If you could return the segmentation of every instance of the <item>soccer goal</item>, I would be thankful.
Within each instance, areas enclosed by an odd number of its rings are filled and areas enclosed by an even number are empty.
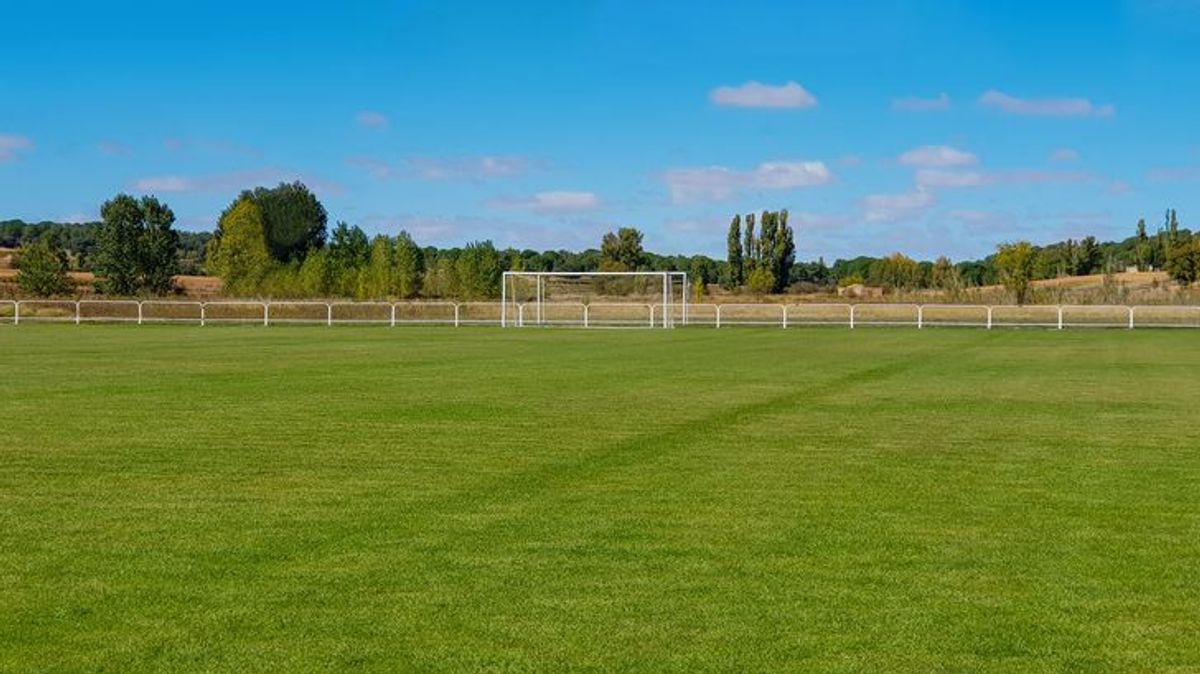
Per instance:
[[[503,273],[501,299],[501,326],[508,327],[545,326],[670,328],[687,324],[688,278],[686,272],[539,272],[512,271]]]

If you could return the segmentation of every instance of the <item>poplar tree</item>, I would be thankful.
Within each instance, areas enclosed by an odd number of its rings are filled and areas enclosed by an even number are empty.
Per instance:
[[[745,281],[742,241],[741,234],[741,220],[740,215],[735,215],[730,224],[727,237],[728,280],[731,289],[741,286]]]

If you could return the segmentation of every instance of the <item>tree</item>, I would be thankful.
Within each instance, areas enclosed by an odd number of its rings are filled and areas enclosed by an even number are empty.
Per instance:
[[[937,289],[954,291],[960,289],[962,284],[958,270],[946,256],[939,256],[935,262],[931,271],[931,284]]]
[[[763,247],[763,261],[769,268],[775,281],[773,292],[782,292],[786,286],[791,274],[791,269],[795,261],[795,251],[794,234],[788,223],[788,211],[784,209],[776,213],[769,213],[771,225],[768,237],[765,229],[763,239],[767,242]]]
[[[406,231],[401,231],[395,241],[395,262],[394,293],[401,298],[414,298],[421,292],[423,275],[425,269],[424,254]]]
[[[17,284],[23,293],[37,297],[50,297],[65,294],[73,287],[67,273],[67,258],[65,253],[56,243],[51,236],[43,236],[40,240],[23,245],[18,251],[16,262],[18,267]]]
[[[773,292],[776,284],[776,280],[772,272],[764,266],[758,266],[751,271],[747,279],[747,288],[753,293],[757,295],[763,295]]]
[[[1012,293],[1017,304],[1024,305],[1028,297],[1033,274],[1036,250],[1028,241],[1020,241],[1015,243],[1005,243],[998,246],[995,258],[995,266],[1000,276],[1000,280],[1007,290]]]
[[[136,199],[128,194],[119,194],[101,206],[102,225],[97,234],[99,247],[97,255],[96,273],[101,279],[97,286],[104,294],[131,296],[139,291],[138,273],[140,264],[144,214]]]
[[[499,256],[491,241],[469,243],[458,256],[454,264],[458,282],[458,294],[465,299],[486,299],[499,295],[500,281],[502,271]]]
[[[635,228],[627,227],[621,227],[616,233],[610,232],[605,234],[602,239],[600,252],[601,256],[600,271],[635,271],[642,267],[645,257],[642,243],[644,234]]]
[[[755,215],[751,213],[746,215],[745,220],[743,250],[743,271],[742,276],[748,281],[750,273],[757,265],[756,255],[758,250],[757,241],[755,234]]]
[[[727,278],[729,290],[740,286],[745,282],[743,260],[743,252],[741,234],[741,220],[740,215],[735,215],[730,224],[727,237],[727,254],[728,274]]]
[[[220,236],[213,239],[207,263],[208,268],[223,279],[226,293],[236,295],[257,294],[263,281],[271,270],[273,263],[267,244],[261,210],[252,199],[241,199],[223,213],[219,225]]]
[[[316,249],[309,252],[300,266],[298,274],[298,280],[301,291],[306,297],[321,297],[329,294],[331,283],[331,267],[329,261],[329,252],[325,249]]]
[[[1087,236],[1079,242],[1077,250],[1077,258],[1074,271],[1074,275],[1089,275],[1094,273],[1099,270],[1103,263],[1103,256],[1098,243],[1094,236]]]
[[[370,243],[365,233],[357,226],[351,226],[344,222],[339,222],[335,228],[329,249],[330,289],[332,293],[341,296],[353,296],[357,293],[359,272],[370,261]]]
[[[172,289],[172,277],[178,269],[177,254],[179,235],[172,228],[175,218],[170,208],[153,197],[143,197],[140,201],[129,195],[119,194],[101,207],[102,222],[97,232],[98,247],[94,269],[102,280],[97,284],[103,293],[118,295],[134,295],[140,292],[165,293]]]
[[[1200,278],[1200,238],[1194,238],[1189,241],[1176,243],[1171,249],[1167,259],[1166,268],[1171,277],[1185,287],[1197,282]]]
[[[391,294],[394,281],[394,250],[391,240],[386,236],[378,235],[371,242],[368,265],[362,270],[357,297],[361,299],[379,299],[384,298]]]
[[[260,187],[242,192],[227,210],[232,209],[239,201],[250,200],[257,205],[262,215],[265,234],[271,256],[276,260],[284,262],[303,259],[309,251],[323,246],[326,238],[327,212],[315,195],[302,183],[298,181],[291,183],[281,183],[273,188]],[[223,235],[218,228],[217,237]]]
[[[172,227],[175,217],[170,208],[153,197],[143,197],[141,204],[144,220],[144,229],[139,260],[141,289],[156,294],[166,294],[174,288],[173,277],[178,271],[177,251],[179,247],[179,235]]]
[[[871,266],[870,279],[873,284],[896,289],[909,289],[918,287],[920,283],[920,269],[918,263],[903,254],[896,252],[880,260]]]
[[[1150,269],[1153,263],[1153,248],[1150,243],[1144,218],[1139,218],[1136,228],[1135,259],[1139,271],[1146,271]]]

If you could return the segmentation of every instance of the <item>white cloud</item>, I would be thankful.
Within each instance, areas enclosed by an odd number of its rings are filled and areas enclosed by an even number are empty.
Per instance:
[[[763,162],[751,173],[751,185],[758,188],[769,189],[790,189],[820,185],[829,182],[832,176],[829,170],[823,162],[776,162]]]
[[[510,208],[528,210],[541,213],[556,213],[579,212],[592,210],[600,206],[600,201],[596,194],[586,191],[546,191],[536,193],[528,197],[505,197],[490,201],[488,205],[497,208]]]
[[[1115,114],[1115,107],[1111,104],[1097,105],[1085,98],[1069,97],[1034,99],[1023,99],[995,90],[989,90],[979,97],[978,104],[984,107],[994,108],[1009,114],[1033,116],[1077,117],[1086,116],[1108,117]]]
[[[346,162],[347,165],[364,170],[373,176],[380,179],[386,179],[392,177],[395,172],[393,168],[388,162],[363,155],[347,157]]]
[[[356,114],[356,122],[361,126],[372,128],[386,128],[389,124],[389,120],[387,116],[377,111],[364,110]]]
[[[672,200],[676,205],[728,200],[744,189],[785,190],[822,185],[832,181],[832,174],[822,161],[769,161],[760,164],[752,170],[742,171],[720,166],[672,169],[663,174]]]
[[[974,187],[986,185],[992,183],[992,178],[984,173],[973,171],[950,171],[938,169],[922,169],[916,172],[916,183],[919,187],[942,188],[955,188]]]
[[[519,176],[527,172],[530,166],[529,158],[513,155],[482,155],[474,156],[435,158],[416,158],[406,161],[407,165],[421,177],[430,180],[475,179],[502,178]]]
[[[974,165],[978,163],[978,159],[974,154],[945,145],[927,145],[915,148],[899,156],[898,162],[904,165],[922,167],[944,167]]]
[[[1133,192],[1133,187],[1128,182],[1121,180],[1112,180],[1107,187],[1107,193],[1115,195],[1123,195]]]
[[[168,175],[142,178],[134,181],[132,185],[134,190],[145,192],[187,192],[199,190],[199,184],[196,180],[178,176]]]
[[[232,192],[261,185],[272,185],[276,183],[299,180],[315,191],[341,195],[345,189],[338,183],[290,171],[275,169],[232,172],[194,176],[168,175],[145,177],[130,182],[130,189],[140,192],[157,193]]]
[[[827,230],[838,229],[852,224],[853,220],[849,216],[843,215],[802,212],[789,212],[789,223],[798,229],[811,231],[816,230]]]
[[[1085,171],[1049,170],[1019,170],[997,171],[990,175],[996,182],[1010,184],[1058,184],[1091,182],[1097,178],[1095,174]]]
[[[899,111],[942,111],[949,110],[951,106],[951,99],[946,93],[942,93],[937,96],[932,98],[924,98],[913,96],[908,96],[892,100],[892,109]]]
[[[12,134],[0,134],[0,162],[14,161],[22,153],[30,150],[34,147],[31,140],[24,136]]]
[[[716,105],[749,108],[786,108],[801,109],[817,106],[817,99],[796,81],[789,81],[782,85],[768,85],[753,80],[738,86],[721,86],[712,90],[709,95],[711,101]]]
[[[1080,157],[1079,153],[1075,150],[1071,148],[1058,148],[1050,153],[1048,159],[1052,162],[1069,162],[1078,161]]]
[[[932,207],[935,203],[934,195],[928,191],[919,188],[910,192],[895,194],[877,194],[864,197],[860,203],[866,222],[892,222],[917,216]]]
[[[347,165],[362,169],[379,179],[412,177],[428,180],[472,180],[476,181],[517,177],[528,172],[533,162],[526,157],[513,155],[489,155],[450,157],[420,157],[404,159],[396,164],[367,155],[358,155],[346,158]]]

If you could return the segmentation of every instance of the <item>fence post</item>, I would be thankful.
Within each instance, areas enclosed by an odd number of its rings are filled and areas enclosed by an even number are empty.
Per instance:
[[[923,305],[917,305],[917,325],[918,329],[923,329]]]
[[[16,300],[14,308],[14,325],[19,325],[20,319],[20,310],[21,302]]]
[[[201,310],[200,317],[200,325],[201,327],[205,326],[206,322],[206,302],[200,302],[200,309]]]
[[[524,304],[517,304],[518,313],[517,314],[517,327],[523,327],[524,309]]]
[[[143,306],[142,301],[137,301],[138,314],[137,323],[139,326],[143,324]]]
[[[590,327],[589,324],[589,305],[584,303],[583,308],[583,326],[586,328]]]
[[[850,307],[849,324],[849,328],[853,330],[855,327],[855,322],[856,304],[851,304]]]
[[[1132,330],[1135,328],[1134,311],[1134,307],[1130,306],[1128,309],[1128,316],[1129,320],[1128,325],[1128,329]]]
[[[782,304],[781,307],[783,314],[782,321],[782,325],[783,329],[788,329],[788,325],[787,304]]]
[[[721,326],[721,313],[722,305],[718,304],[716,307],[716,313],[715,326],[718,330]]]
[[[75,305],[75,324],[79,326],[81,319],[81,302],[76,300]]]
[[[396,323],[396,307],[394,303],[390,305],[390,320],[389,327],[395,327]]]
[[[993,326],[993,307],[989,305],[986,307],[987,311],[987,329],[991,330]]]
[[[327,327],[332,327],[332,303],[326,303],[327,311]]]
[[[1064,325],[1063,316],[1063,308],[1061,305],[1057,307],[1057,329],[1062,330]]]
[[[458,303],[454,303],[454,327],[460,327],[460,306]]]
[[[264,302],[263,305],[264,310],[263,319],[263,323],[264,327],[269,326],[269,302]]]

